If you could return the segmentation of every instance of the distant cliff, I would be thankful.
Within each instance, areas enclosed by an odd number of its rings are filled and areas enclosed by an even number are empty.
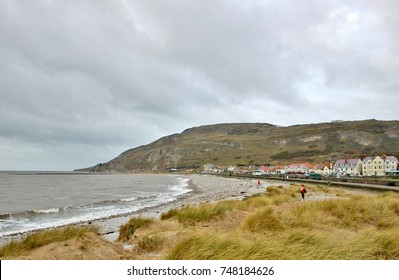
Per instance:
[[[366,120],[364,121],[344,121],[283,127],[268,124],[252,123],[222,124],[202,126],[188,129],[179,134],[175,134],[164,137],[152,143],[128,150],[109,162],[85,169],[89,171],[143,171],[158,170],[162,171],[171,168],[184,168],[197,169],[207,162],[218,165],[281,164],[305,161],[317,163],[336,160],[342,158],[361,158],[376,154],[383,154],[399,156],[399,121],[388,121]]]

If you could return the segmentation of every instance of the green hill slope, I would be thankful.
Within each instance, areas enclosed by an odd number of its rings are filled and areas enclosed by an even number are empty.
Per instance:
[[[301,125],[282,127],[269,124],[250,123],[234,124],[219,124],[190,128],[181,133],[164,137],[150,144],[128,150],[109,162],[87,169],[91,171],[105,171],[109,170],[122,171],[135,171],[164,170],[170,168],[197,168],[206,163],[212,163],[217,165],[282,164],[303,161],[318,163],[336,160],[340,158],[349,158],[370,156],[376,153],[399,156],[399,121],[388,121],[366,120],[364,121],[351,121]]]

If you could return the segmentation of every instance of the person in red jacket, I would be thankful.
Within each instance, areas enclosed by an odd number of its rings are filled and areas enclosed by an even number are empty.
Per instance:
[[[306,186],[302,184],[302,186],[300,190],[300,192],[303,200],[304,198],[305,200],[305,193],[307,192],[305,187]]]

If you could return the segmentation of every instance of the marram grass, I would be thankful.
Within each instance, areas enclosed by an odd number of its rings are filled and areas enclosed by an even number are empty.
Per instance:
[[[209,229],[203,231],[193,230],[192,234],[184,237],[166,255],[166,259],[303,259],[318,260],[349,259],[399,259],[399,193],[385,193],[380,195],[358,196],[345,196],[339,191],[339,198],[321,201],[309,201],[303,202],[292,197],[294,193],[298,197],[298,186],[292,186],[291,189],[274,188],[265,196],[255,196],[231,205],[235,206],[229,210],[238,209],[248,211],[247,215],[243,218],[240,225],[230,232],[223,231],[215,227],[211,233]],[[199,207],[193,207],[190,211],[204,209],[211,206],[203,205]],[[222,221],[209,221],[209,228]],[[179,223],[186,224],[182,215]],[[183,208],[175,213],[177,217],[180,211],[187,211]],[[320,191],[315,186],[312,191]],[[281,201],[291,201],[286,203]]]
[[[147,227],[155,221],[151,218],[134,217],[129,220],[127,224],[122,225],[120,228],[119,235],[117,240],[120,241],[124,242],[129,241],[136,231],[138,229]]]
[[[225,214],[225,212],[230,211],[235,208],[239,202],[231,200],[221,201],[215,204],[205,204],[198,206],[194,207],[190,206],[185,207],[180,210],[172,209],[160,218],[165,219],[173,217],[176,217],[179,222],[186,225],[193,225],[197,223],[210,221]]]
[[[0,257],[10,257],[24,255],[35,249],[46,245],[55,242],[65,241],[70,239],[79,237],[88,232],[93,232],[97,234],[99,231],[97,227],[89,226],[68,226],[70,227],[59,228],[51,230],[38,232],[27,235],[25,238],[19,241],[13,241],[7,244],[0,248]]]
[[[214,219],[222,217],[225,213],[234,209],[243,210],[250,210],[269,205],[279,205],[293,201],[298,195],[296,188],[292,189],[287,189],[280,187],[268,187],[268,196],[258,195],[248,198],[242,201],[230,200],[220,201],[214,204],[210,203],[197,206],[187,206],[179,210],[175,209],[172,209],[168,212],[161,215],[161,220],[168,219],[174,217],[181,223],[187,225],[193,225],[197,223],[210,221]]]
[[[160,249],[161,249],[164,244],[165,240],[164,239],[161,235],[146,235],[138,241],[138,246],[141,250],[152,251],[156,251]]]
[[[272,207],[268,206],[261,209],[254,214],[248,217],[244,222],[242,228],[249,231],[261,233],[266,232],[274,232],[278,230],[283,230],[284,226],[279,219],[274,213]]]
[[[256,235],[250,238],[246,235],[229,234],[209,235],[205,234],[201,235],[194,235],[187,238],[182,241],[170,251],[166,258],[171,259],[208,260],[206,259],[245,260],[279,259],[286,260],[324,260],[345,259],[349,260],[360,259],[399,259],[399,232],[391,230],[378,232],[367,231],[363,232],[351,238],[336,238],[334,234],[319,230],[318,231],[298,229],[271,237],[264,238],[260,235]]]
[[[269,259],[292,259],[295,254],[294,259],[311,259],[320,258],[325,250],[315,250],[315,243],[319,246],[326,247],[329,241],[319,234],[316,233],[308,235],[303,239],[294,243],[286,242],[286,237],[270,239],[258,235],[252,238],[245,235],[230,234],[213,236],[203,235],[195,235],[185,239],[166,255],[168,259],[186,259],[215,260],[219,259],[230,260],[246,260]]]

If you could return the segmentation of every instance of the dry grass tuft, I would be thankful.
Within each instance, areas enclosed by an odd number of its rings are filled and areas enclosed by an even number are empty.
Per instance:
[[[253,232],[262,233],[273,232],[284,229],[284,228],[278,217],[274,213],[272,207],[268,206],[258,211],[254,214],[248,217],[244,222],[242,228],[249,231]]]
[[[139,218],[134,217],[132,218],[131,218],[127,224],[121,226],[120,229],[119,235],[117,240],[120,241],[125,242],[130,240],[130,239],[134,234],[137,229],[147,227],[154,222],[154,219],[137,217]]]
[[[224,201],[220,201],[215,204],[205,204],[198,206],[194,207],[190,206],[185,207],[179,210],[173,209],[166,213],[162,218],[165,219],[175,217],[178,219],[179,223],[186,225],[194,225],[201,222],[207,222],[219,217],[223,216],[226,212],[234,209],[239,202],[231,200]]]
[[[167,212],[165,213],[162,213],[160,219],[162,220],[166,220],[171,218],[177,215],[178,211],[177,209],[172,209]]]
[[[139,249],[149,251],[157,251],[161,249],[164,244],[165,240],[161,235],[155,234],[157,235],[147,235],[143,237],[143,238],[139,240],[138,245]]]

